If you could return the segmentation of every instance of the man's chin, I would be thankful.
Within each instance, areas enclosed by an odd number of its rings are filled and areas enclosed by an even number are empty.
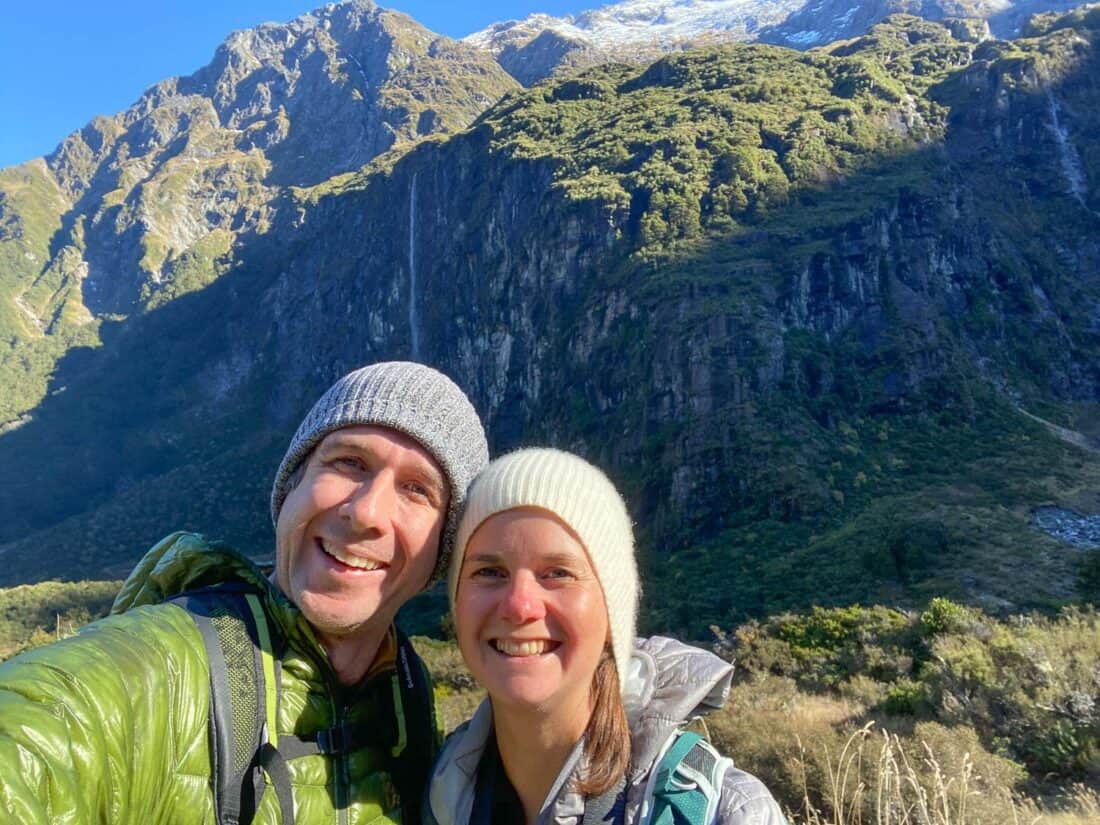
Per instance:
[[[376,624],[388,625],[377,609],[372,609],[361,600],[354,604],[349,604],[347,599],[334,599],[321,594],[307,593],[300,594],[296,602],[303,615],[317,634],[332,637],[340,637],[353,636],[367,631]]]

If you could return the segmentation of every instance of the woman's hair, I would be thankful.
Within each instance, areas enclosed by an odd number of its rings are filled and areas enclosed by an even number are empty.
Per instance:
[[[617,668],[610,650],[605,650],[593,676],[592,686],[593,710],[585,732],[584,756],[587,767],[584,773],[576,783],[576,789],[586,796],[597,796],[611,789],[627,771],[631,754],[631,739],[621,695],[620,685]]]

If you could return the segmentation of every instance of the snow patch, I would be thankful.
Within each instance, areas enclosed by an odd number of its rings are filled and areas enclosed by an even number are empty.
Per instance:
[[[819,42],[822,38],[822,34],[814,30],[803,30],[789,35],[785,38],[788,42],[800,45],[807,45]]]

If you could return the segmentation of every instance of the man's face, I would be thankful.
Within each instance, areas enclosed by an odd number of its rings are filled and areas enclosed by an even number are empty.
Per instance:
[[[300,482],[285,498],[276,526],[276,584],[302,611],[321,641],[388,628],[400,606],[425,587],[435,564],[450,497],[447,481],[438,463],[418,442],[399,432],[380,426],[361,425],[343,428],[327,435],[308,456]]]

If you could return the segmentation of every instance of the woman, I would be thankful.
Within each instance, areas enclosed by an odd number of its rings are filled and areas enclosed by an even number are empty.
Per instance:
[[[468,667],[489,695],[470,720],[449,738],[435,766],[426,794],[425,819],[440,825],[496,825],[500,823],[672,823],[746,825],[781,825],[786,822],[764,785],[679,730],[691,718],[723,704],[733,668],[713,654],[667,639],[634,640],[639,587],[629,515],[615,487],[599,470],[574,455],[550,449],[526,449],[496,459],[474,482],[459,526],[448,581],[458,643]]]

